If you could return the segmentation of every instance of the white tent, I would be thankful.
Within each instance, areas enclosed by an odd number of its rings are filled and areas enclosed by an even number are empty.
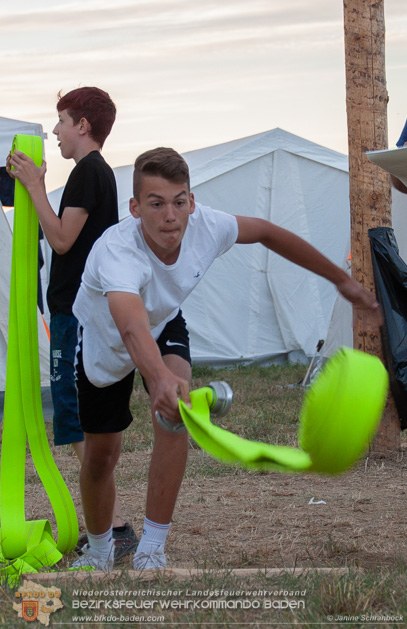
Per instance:
[[[12,146],[13,139],[16,134],[31,135],[38,135],[44,139],[48,136],[43,131],[42,125],[37,123],[33,123],[1,117],[0,118],[0,167],[5,166],[6,164],[6,158]]]
[[[12,231],[0,202],[0,392],[5,390],[6,363],[8,330],[8,311],[10,282],[12,240]],[[5,166],[7,156],[10,151],[15,134],[36,135],[46,138],[41,125],[0,117],[0,166]],[[41,385],[49,388],[49,342],[41,315],[38,310],[39,351],[40,355],[40,367]]]
[[[191,349],[194,362],[217,364],[285,359],[297,360],[314,354],[318,339],[326,340],[325,355],[343,344],[352,345],[351,313],[347,303],[337,297],[336,289],[326,281],[294,265],[259,245],[236,245],[216,262],[183,306],[191,338]],[[191,185],[197,201],[229,213],[265,218],[300,235],[337,264],[346,269],[350,246],[350,224],[347,156],[328,149],[279,129],[183,154],[191,170]],[[132,165],[114,168],[118,189],[120,219],[128,215],[128,201],[132,194]],[[54,210],[58,210],[62,188],[48,195]],[[407,209],[396,223],[407,234]]]
[[[215,263],[195,293],[188,300],[183,309],[190,328],[194,357],[196,361],[231,362],[252,360],[265,361],[279,357],[296,359],[313,354],[319,339],[326,339],[336,295],[334,286],[258,245],[237,245]],[[340,266],[344,265],[349,253],[349,215],[347,157],[278,129],[254,136],[184,155],[191,166],[192,181],[196,198],[203,203],[229,212],[267,219],[297,234],[309,242]]]

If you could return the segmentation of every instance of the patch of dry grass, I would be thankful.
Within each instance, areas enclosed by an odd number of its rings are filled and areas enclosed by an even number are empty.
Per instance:
[[[208,573],[171,586],[179,595],[160,596],[154,592],[170,589],[168,583],[155,582],[151,598],[182,601],[189,598],[188,591],[246,592],[242,595],[213,595],[211,600],[260,600],[260,608],[210,610],[199,608],[192,610],[171,608],[165,611],[165,623],[155,622],[154,627],[182,626],[206,627],[213,626],[234,627],[243,622],[255,628],[281,623],[313,627],[328,622],[333,628],[343,623],[345,616],[361,617],[398,616],[407,619],[407,555],[405,549],[405,511],[407,467],[404,450],[389,457],[371,454],[346,473],[335,477],[252,472],[217,462],[191,442],[191,451],[167,546],[171,566],[207,568]],[[304,390],[294,385],[302,379],[306,368],[300,364],[266,368],[256,366],[217,370],[202,368],[193,370],[193,388],[207,385],[211,380],[226,380],[235,392],[231,413],[218,421],[223,427],[249,439],[297,446],[298,419]],[[132,400],[134,421],[124,435],[124,445],[116,473],[116,486],[125,515],[138,533],[143,519],[149,459],[152,446],[152,432],[148,397],[138,381]],[[32,462],[27,460],[27,520],[48,517],[55,531],[54,517]],[[70,447],[51,447],[53,455],[75,502],[83,532],[78,479],[79,465]],[[64,609],[56,613],[51,622],[79,627],[89,626],[89,622],[73,621],[74,581],[61,585]],[[19,620],[12,606],[14,592],[4,585],[0,590],[0,626],[27,627],[27,621]],[[122,573],[109,583],[109,590],[141,590],[146,584],[129,578],[126,562]],[[258,575],[242,579],[228,573],[220,577],[215,570],[256,566],[260,571]],[[300,566],[304,571],[300,577],[288,573],[272,579],[261,572],[263,567],[283,567],[289,569]],[[267,609],[263,603],[265,599],[304,601],[304,608]],[[306,570],[318,566],[350,568],[345,575],[319,575]],[[58,569],[66,570],[74,557],[73,553],[64,557]],[[251,592],[260,590],[289,594],[256,596]],[[396,621],[382,620],[380,627],[399,627]],[[311,497],[324,499],[325,505],[308,505]],[[118,622],[114,627],[145,626],[138,623]],[[81,584],[82,591],[94,588],[90,580]],[[96,621],[92,626],[104,628],[109,623]],[[52,444],[52,426],[47,424],[48,438]],[[361,626],[355,619],[346,626]],[[407,445],[404,434],[401,443]],[[362,566],[363,572],[353,570]],[[58,586],[57,572],[54,584]]]

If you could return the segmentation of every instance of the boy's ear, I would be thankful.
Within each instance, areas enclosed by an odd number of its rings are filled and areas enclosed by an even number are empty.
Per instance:
[[[87,119],[83,117],[84,118],[81,118],[78,124],[79,130],[80,135],[90,134],[91,128],[91,126]]]
[[[140,216],[138,204],[136,198],[130,198],[129,203],[129,210],[132,216],[136,218],[139,218]]]
[[[194,212],[195,208],[195,203],[194,194],[192,193],[190,193],[190,212],[188,213],[192,214]]]

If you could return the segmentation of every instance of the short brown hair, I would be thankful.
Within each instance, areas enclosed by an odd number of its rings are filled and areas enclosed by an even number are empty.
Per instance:
[[[172,148],[158,147],[142,154],[135,159],[133,178],[133,193],[135,198],[139,201],[143,175],[156,176],[178,183],[187,183],[188,191],[190,190],[190,182],[189,169],[187,164],[183,157]]]
[[[116,117],[116,107],[108,93],[96,87],[82,87],[73,90],[62,96],[60,91],[58,95],[59,100],[57,104],[57,109],[59,113],[65,109],[73,121],[76,126],[82,118],[86,118],[91,127],[90,133],[90,137],[102,147],[106,139],[110,132]]]

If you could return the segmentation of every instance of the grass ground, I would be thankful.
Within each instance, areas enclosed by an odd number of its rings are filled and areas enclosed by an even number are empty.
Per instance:
[[[49,626],[100,627],[165,627],[176,626],[204,628],[248,626],[256,628],[296,625],[304,627],[341,626],[397,627],[407,623],[407,557],[405,541],[405,483],[407,475],[404,439],[402,451],[389,457],[369,454],[348,474],[333,478],[308,475],[257,474],[214,461],[191,442],[189,462],[167,547],[171,566],[204,569],[206,574],[181,581],[174,580],[149,583],[129,578],[129,563],[124,563],[120,573],[102,582],[63,580],[56,574],[52,585],[60,589],[63,608],[50,615]],[[303,366],[243,367],[231,370],[194,369],[193,389],[206,385],[210,380],[225,379],[235,392],[232,411],[219,421],[223,427],[249,439],[293,446],[297,445],[298,418],[303,396],[302,387],[294,386],[305,375]],[[142,521],[149,455],[152,445],[147,395],[138,383],[133,396],[134,423],[125,433],[122,455],[117,473],[117,489],[129,520],[138,532]],[[47,499],[42,497],[40,482],[32,465],[27,464],[27,520],[47,516],[54,526]],[[52,448],[55,460],[63,475],[76,505],[82,528],[77,463],[69,448]],[[16,601],[16,591],[4,584],[0,589],[0,625],[7,627],[27,627],[27,621],[18,617],[13,605]],[[137,607],[117,611],[107,607],[115,601],[126,601]],[[329,569],[344,568],[344,573],[317,574],[313,569],[322,566]],[[256,572],[242,577],[233,573],[234,568],[253,568]],[[310,497],[324,498],[325,505],[309,506]],[[57,567],[64,571],[73,559],[72,552]],[[281,574],[271,576],[265,571],[267,567],[285,569]],[[91,600],[96,601],[94,609],[77,606],[87,604]],[[144,621],[133,619],[143,615]]]

